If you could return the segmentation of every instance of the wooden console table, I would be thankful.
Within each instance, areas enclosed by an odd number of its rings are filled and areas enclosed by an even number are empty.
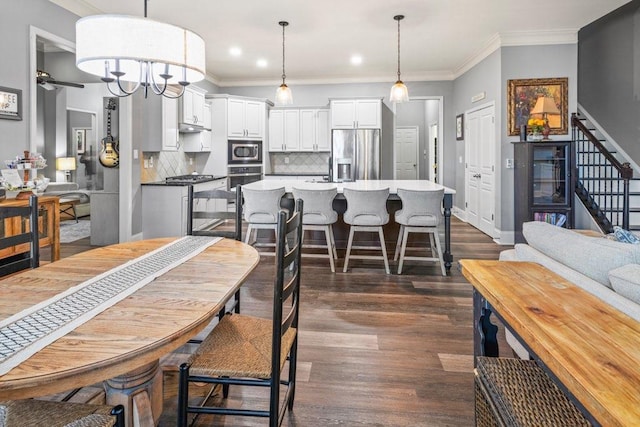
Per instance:
[[[491,323],[490,317],[493,312],[518,337],[538,363],[595,425],[612,426],[640,425],[640,323],[608,305],[601,300],[536,263],[496,261],[461,260],[462,272],[474,288],[474,355],[498,356],[498,347],[496,337],[497,327]]]
[[[40,233],[39,247],[51,246],[51,262],[56,261],[60,259],[60,223],[59,200],[57,196],[38,196],[39,214],[39,222],[38,226]],[[0,232],[6,235],[12,235],[15,228],[23,226],[16,220],[5,220],[4,224],[0,224]],[[26,243],[23,247],[17,246],[0,251],[0,259],[8,257],[15,254],[28,251],[28,246]],[[0,202],[0,206],[28,206],[29,199],[8,199]]]

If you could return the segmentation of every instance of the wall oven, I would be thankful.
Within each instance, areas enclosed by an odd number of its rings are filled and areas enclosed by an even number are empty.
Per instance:
[[[229,189],[235,188],[238,185],[244,185],[264,179],[263,178],[263,170],[261,164],[255,164],[249,165],[228,165],[228,185]]]
[[[262,164],[263,152],[262,141],[232,140],[228,140],[228,165]]]

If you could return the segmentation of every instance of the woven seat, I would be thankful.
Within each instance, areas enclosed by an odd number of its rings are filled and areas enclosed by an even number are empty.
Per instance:
[[[124,408],[120,405],[114,407],[110,406],[62,402],[55,402],[30,399],[0,402],[0,427],[33,427],[37,426],[58,427],[124,427]]]
[[[206,338],[188,361],[180,366],[177,420],[178,427],[186,427],[188,413],[264,417],[269,418],[269,427],[279,426],[283,419],[286,409],[292,410],[294,401],[297,360],[297,337],[301,257],[303,200],[297,200],[296,209],[288,221],[285,211],[279,212],[277,221],[276,276],[274,285],[273,312],[271,319],[265,319],[236,314],[225,316]],[[227,399],[230,385],[257,386],[269,389],[269,409],[251,409],[209,405],[208,395],[199,407],[189,405],[189,382],[222,384],[222,397]],[[281,379],[281,373],[288,360],[288,376],[286,380]],[[280,403],[280,386],[286,386],[282,407]]]
[[[554,427],[587,426],[591,425],[582,414],[539,366],[535,361],[527,360],[489,357],[476,357],[476,426],[519,426]]]
[[[220,323],[201,345],[188,361],[191,365],[189,372],[193,375],[262,378],[269,378],[271,374],[271,356],[273,325],[272,320],[240,315],[224,316]],[[296,336],[295,328],[290,328],[283,336],[282,343],[280,368],[283,368],[292,345]]]

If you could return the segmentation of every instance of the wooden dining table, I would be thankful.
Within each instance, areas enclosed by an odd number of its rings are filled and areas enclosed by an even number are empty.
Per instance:
[[[162,410],[162,375],[159,365],[160,357],[180,347],[205,328],[258,264],[260,255],[254,248],[234,240],[222,239],[192,258],[165,273],[57,340],[18,365],[0,378],[0,400],[36,397],[57,393],[105,381],[107,404],[125,404],[127,426],[156,426]],[[83,282],[150,252],[177,239],[162,238],[117,244],[86,251],[34,269],[25,271],[0,281],[0,319],[5,319]]]

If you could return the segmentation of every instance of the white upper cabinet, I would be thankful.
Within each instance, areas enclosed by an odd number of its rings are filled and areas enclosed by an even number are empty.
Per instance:
[[[204,108],[204,128],[207,130],[211,130],[212,126],[212,118],[211,107],[210,103],[206,102],[205,101]]]
[[[164,97],[151,97],[147,100],[141,95],[134,95],[132,100],[134,113],[133,128],[133,134],[135,139],[139,141],[141,150],[146,152],[177,151],[180,145],[178,118],[178,100]]]
[[[187,87],[189,88],[185,88],[183,96],[180,99],[180,122],[186,124],[191,125],[204,126],[205,120],[205,92],[197,88]]]
[[[381,99],[356,99],[352,100],[330,100],[331,120],[331,129],[351,129],[356,128],[381,129],[381,108],[382,104]]]
[[[167,98],[163,96],[162,99],[162,144],[161,151],[177,151],[179,146],[178,110],[178,101],[175,99]]]
[[[242,99],[230,98],[227,100],[228,110],[228,138],[260,140],[264,139],[264,127],[265,103],[260,101],[246,100]]]
[[[315,152],[326,151],[330,151],[329,115],[329,110],[325,109],[300,109],[300,151],[311,151]]]
[[[296,151],[300,151],[300,117],[299,110],[295,109],[273,109],[270,111],[269,126],[269,151],[273,152]]]

